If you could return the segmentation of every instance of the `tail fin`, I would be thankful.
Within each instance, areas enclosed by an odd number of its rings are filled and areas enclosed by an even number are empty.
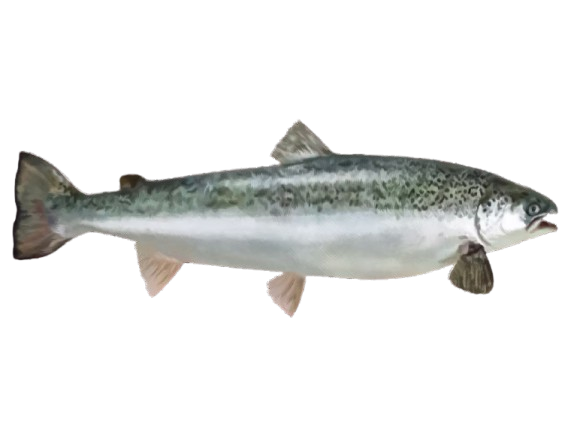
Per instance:
[[[70,239],[58,234],[56,217],[51,209],[47,205],[47,199],[59,196],[70,196],[81,194],[66,178],[63,174],[50,164],[42,159],[30,153],[21,152],[15,186],[15,196],[17,208],[17,214],[13,229],[14,245],[13,255],[17,259],[27,259],[43,257],[52,253]]]

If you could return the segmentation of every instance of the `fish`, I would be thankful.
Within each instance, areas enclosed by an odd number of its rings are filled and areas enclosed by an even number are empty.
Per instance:
[[[303,122],[297,121],[284,135],[270,155],[281,164],[262,167],[214,172],[163,180],[150,180],[135,174],[121,176],[119,191],[84,194],[50,163],[30,153],[20,152],[15,184],[16,217],[13,228],[14,258],[22,260],[48,256],[73,238],[92,231],[134,241],[140,271],[149,295],[156,296],[178,272],[184,263],[190,263],[276,272],[280,274],[268,282],[268,292],[274,302],[292,318],[299,306],[308,276],[372,280],[412,277],[452,266],[448,279],[457,287],[473,294],[488,294],[494,286],[494,277],[487,254],[556,231],[558,226],[545,220],[546,216],[558,213],[557,205],[543,194],[487,171],[453,163],[419,158],[334,153]]]

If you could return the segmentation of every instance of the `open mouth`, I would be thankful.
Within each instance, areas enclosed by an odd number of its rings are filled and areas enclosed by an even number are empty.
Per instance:
[[[539,230],[556,231],[558,227],[554,224],[544,220],[544,217],[547,215],[542,215],[532,220],[528,226],[527,227],[527,231],[532,232],[534,232]]]

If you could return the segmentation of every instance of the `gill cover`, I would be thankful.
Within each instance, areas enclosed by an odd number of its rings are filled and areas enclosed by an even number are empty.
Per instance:
[[[486,245],[491,245],[493,240],[499,236],[504,234],[500,224],[504,217],[506,211],[510,211],[511,205],[511,200],[504,195],[499,193],[491,184],[480,200],[477,209],[475,217],[475,226],[479,237]]]

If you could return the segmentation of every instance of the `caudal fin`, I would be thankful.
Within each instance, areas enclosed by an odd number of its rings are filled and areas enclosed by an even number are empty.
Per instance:
[[[61,172],[44,160],[30,153],[21,152],[15,186],[15,196],[17,208],[17,214],[13,229],[14,245],[13,254],[16,259],[26,259],[39,258],[51,254],[70,239],[58,233],[58,222],[53,210],[50,206],[50,200],[59,196],[72,196],[81,194],[66,178]]]

